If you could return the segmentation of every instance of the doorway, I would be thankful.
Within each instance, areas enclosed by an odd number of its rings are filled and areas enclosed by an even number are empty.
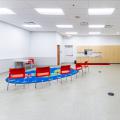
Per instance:
[[[73,49],[73,45],[64,45],[64,55],[63,53],[64,57],[64,63],[73,63],[74,62]]]
[[[57,65],[60,65],[60,45],[57,45]]]

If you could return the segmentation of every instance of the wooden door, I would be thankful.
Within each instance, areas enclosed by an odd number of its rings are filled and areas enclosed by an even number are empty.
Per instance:
[[[60,45],[57,45],[57,65],[60,65]]]

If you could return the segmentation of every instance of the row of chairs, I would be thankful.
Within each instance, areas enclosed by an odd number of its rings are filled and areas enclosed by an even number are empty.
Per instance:
[[[25,69],[26,68],[13,68],[9,69],[9,75],[8,80],[7,91],[9,87],[10,80],[15,79],[16,79],[16,80],[21,78],[24,79],[26,77],[30,77],[29,74],[26,74]],[[49,77],[50,75],[50,67],[37,67],[36,70],[35,76],[38,78],[43,77]],[[60,74],[69,74],[71,70],[71,66],[69,65],[64,65],[66,66],[61,66],[60,70]],[[35,83],[35,87],[36,89],[36,84],[38,83]]]
[[[11,68],[9,71],[9,79],[7,89],[8,90],[10,80],[14,79],[18,79],[23,78],[24,80],[25,77],[29,77],[29,76],[27,73],[26,75],[25,68]],[[36,70],[35,76],[38,78],[47,76],[48,78],[50,75],[50,67],[37,67]],[[75,64],[75,70],[76,70],[80,71],[81,69],[82,73],[83,75],[83,71],[84,67],[86,72],[86,68],[89,68],[88,63],[86,60],[84,64],[78,63]],[[60,67],[60,74],[69,74],[71,71],[71,65],[64,65]],[[36,83],[35,86],[36,88]],[[77,75],[76,76],[77,78]]]
[[[25,68],[11,68],[9,71],[9,79],[11,79],[24,78],[28,75],[25,74]],[[50,67],[37,67],[36,70],[36,77],[50,76]],[[81,70],[83,74],[83,68],[86,68],[84,69],[88,68],[89,69],[88,63],[87,60],[84,64],[78,63],[75,64],[75,69],[77,70]],[[70,73],[71,66],[69,65],[63,65],[65,66],[61,66],[60,70],[60,74],[66,74]]]
[[[25,68],[11,68],[9,71],[9,79],[15,79],[24,78],[28,76],[25,72]],[[36,77],[41,77],[50,76],[50,67],[37,67],[36,70]],[[70,73],[70,65],[64,65],[66,66],[61,66],[60,73],[61,74],[66,74]]]

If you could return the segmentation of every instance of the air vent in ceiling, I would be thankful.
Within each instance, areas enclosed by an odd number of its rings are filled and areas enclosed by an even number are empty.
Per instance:
[[[23,22],[26,24],[36,24],[36,23],[32,21],[30,22]]]
[[[76,19],[80,19],[80,16],[75,16]]]
[[[105,25],[105,28],[109,28],[108,29],[113,27],[113,25]]]
[[[88,24],[89,23],[84,21],[79,23],[81,24],[79,25],[83,26],[87,26]]]

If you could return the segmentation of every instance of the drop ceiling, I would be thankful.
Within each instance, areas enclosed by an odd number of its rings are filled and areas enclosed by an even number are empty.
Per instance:
[[[33,22],[42,26],[42,28],[23,28],[30,31],[55,31],[60,33],[63,34],[66,32],[78,32],[78,35],[88,35],[89,32],[94,32],[98,31],[102,33],[102,35],[116,35],[117,32],[120,32],[120,0],[0,0],[0,7],[3,8],[9,8],[13,10],[16,14],[17,15],[0,15],[0,20],[19,27],[22,28],[24,27],[22,26],[24,23],[25,22]],[[115,12],[112,15],[108,16],[89,16],[88,13],[88,8],[116,8]],[[62,8],[65,14],[60,16],[41,15],[34,10],[34,8]],[[112,25],[112,29],[111,27],[100,29],[92,29],[88,28],[88,25],[83,25],[79,23],[86,22],[89,24],[99,24]],[[55,26],[59,24],[70,24],[74,26],[74,28],[70,29],[60,29]],[[80,16],[78,17],[76,19],[76,16]]]

